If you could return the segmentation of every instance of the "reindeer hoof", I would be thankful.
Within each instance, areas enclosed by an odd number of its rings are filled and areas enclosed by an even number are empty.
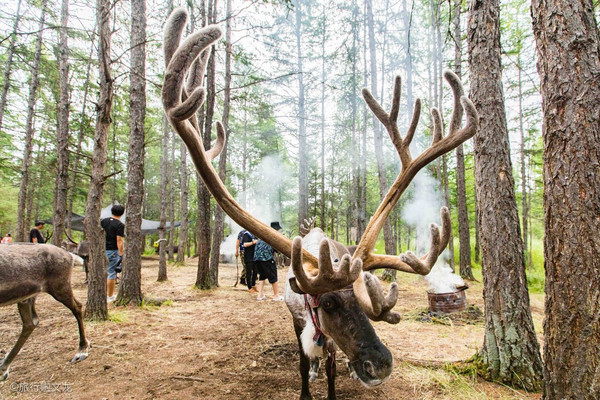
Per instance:
[[[84,360],[88,357],[88,353],[86,352],[79,352],[81,353],[77,353],[71,361],[71,363],[76,363]]]
[[[71,363],[76,363],[84,360],[88,357],[89,351],[91,347],[91,342],[88,340],[86,340],[88,346],[84,349],[80,348],[78,352],[71,361]]]

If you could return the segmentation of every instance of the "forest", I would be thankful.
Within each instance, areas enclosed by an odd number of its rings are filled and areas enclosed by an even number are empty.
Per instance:
[[[165,115],[163,85],[169,60],[165,22],[177,6],[190,14],[184,36],[215,23],[224,35],[205,52],[206,73],[198,78],[206,101],[195,114],[203,148],[220,147],[216,121],[222,122],[227,138],[212,166],[240,207],[265,224],[279,222],[286,238],[298,235],[305,220],[313,219],[326,236],[347,246],[358,245],[396,177],[405,169],[394,142],[363,98],[365,87],[385,111],[392,107],[395,78],[401,79],[396,128],[403,134],[411,129],[414,115],[422,109],[410,151],[414,157],[428,149],[436,134],[435,108],[440,111],[443,131],[456,130],[455,111],[460,106],[444,76],[447,69],[455,73],[480,116],[476,135],[422,168],[390,213],[374,243],[374,254],[427,253],[431,222],[440,223],[440,206],[450,211],[450,241],[441,258],[462,278],[482,291],[483,345],[470,361],[480,377],[551,399],[600,397],[600,240],[600,151],[598,6],[596,1],[481,0],[205,0],[178,2],[171,0],[0,0],[0,191],[0,238],[10,233],[14,242],[26,242],[36,221],[46,222],[42,234],[55,246],[71,247],[81,242],[90,243],[85,312],[86,320],[107,321],[116,313],[106,302],[104,242],[99,223],[101,210],[119,202],[127,211],[124,267],[116,305],[146,304],[143,260],[155,257],[158,281],[166,282],[186,264],[195,266],[186,285],[209,293],[222,285],[223,263],[232,263],[237,233],[243,228],[223,211],[201,178],[188,149]],[[543,327],[533,325],[529,295],[544,299]],[[407,279],[392,268],[377,273],[386,286]],[[153,230],[142,232],[142,219],[158,222]]]

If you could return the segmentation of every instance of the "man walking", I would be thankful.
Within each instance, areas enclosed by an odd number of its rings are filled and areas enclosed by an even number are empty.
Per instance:
[[[105,232],[106,246],[106,256],[109,262],[108,268],[107,285],[107,302],[113,302],[116,298],[116,294],[114,294],[116,278],[117,276],[116,268],[121,260],[124,248],[124,234],[125,226],[120,220],[123,215],[125,210],[123,206],[116,204],[111,209],[111,217],[101,220],[101,225]]]

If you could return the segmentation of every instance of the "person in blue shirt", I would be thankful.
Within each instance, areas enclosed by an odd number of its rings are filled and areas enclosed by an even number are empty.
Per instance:
[[[274,259],[274,250],[269,244],[259,239],[258,239],[254,247],[254,263],[258,271],[258,285],[257,283],[258,291],[257,300],[260,301],[267,299],[263,292],[266,279],[272,284],[274,295],[272,301],[282,301],[284,297],[279,294],[278,285],[278,278],[276,265]]]

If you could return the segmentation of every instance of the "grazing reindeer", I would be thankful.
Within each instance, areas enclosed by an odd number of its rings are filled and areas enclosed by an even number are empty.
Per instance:
[[[0,307],[16,303],[23,323],[22,331],[15,345],[0,364],[0,381],[6,380],[9,374],[9,367],[29,336],[38,324],[38,320],[35,309],[35,299],[38,294],[46,292],[70,309],[77,320],[80,338],[78,351],[72,360],[73,363],[84,360],[88,355],[90,343],[86,338],[83,320],[82,305],[74,297],[71,285],[71,270],[76,261],[81,265],[82,259],[64,250],[49,244],[37,244],[18,243],[0,246]]]
[[[195,111],[203,104],[205,96],[202,81],[209,46],[221,37],[221,30],[215,26],[209,26],[191,34],[181,43],[182,35],[188,17],[184,9],[175,9],[165,25],[164,47],[166,68],[162,94],[163,105],[170,123],[186,144],[198,172],[222,209],[237,223],[268,242],[271,246],[291,259],[291,267],[287,277],[285,300],[292,315],[300,349],[300,369],[302,380],[301,399],[311,399],[308,385],[310,369],[312,378],[316,377],[317,357],[327,350],[328,399],[335,399],[335,358],[336,345],[348,356],[352,375],[368,387],[380,384],[388,378],[392,370],[393,360],[391,353],[380,341],[368,319],[393,323],[399,323],[400,315],[392,311],[398,296],[398,286],[393,282],[386,297],[378,279],[367,271],[385,268],[424,275],[428,274],[449,240],[450,228],[449,212],[445,207],[441,209],[442,231],[435,224],[431,225],[431,248],[425,256],[418,258],[410,252],[397,256],[373,254],[373,249],[384,222],[406,188],[419,170],[432,161],[455,148],[474,135],[478,124],[478,115],[472,103],[462,95],[462,87],[456,75],[450,72],[444,73],[454,92],[454,108],[448,136],[443,137],[441,116],[437,110],[432,110],[434,127],[432,145],[413,160],[409,148],[417,126],[420,113],[420,101],[416,102],[412,122],[406,135],[401,137],[397,125],[400,97],[400,78],[396,77],[391,111],[388,115],[365,88],[363,95],[369,107],[386,128],[400,156],[402,170],[372,218],[352,256],[345,246],[325,237],[320,229],[313,229],[303,238],[297,237],[292,241],[252,216],[237,204],[216,173],[211,162],[221,151],[226,137],[223,126],[217,122],[217,142],[209,151],[204,150]],[[465,128],[460,128],[463,111],[468,115]]]

